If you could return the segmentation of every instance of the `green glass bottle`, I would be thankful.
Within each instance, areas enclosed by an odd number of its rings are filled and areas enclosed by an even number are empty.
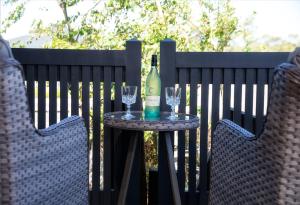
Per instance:
[[[160,104],[161,86],[161,82],[159,74],[157,68],[157,57],[156,55],[152,55],[151,66],[151,70],[148,75],[146,81],[146,88],[145,92],[146,96],[145,103],[145,111],[144,109],[145,118],[150,119],[154,119],[159,118],[160,114]]]

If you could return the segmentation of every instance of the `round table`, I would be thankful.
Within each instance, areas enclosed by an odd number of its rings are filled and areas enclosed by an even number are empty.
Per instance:
[[[174,204],[179,205],[181,204],[181,202],[177,178],[176,173],[170,132],[174,131],[194,129],[200,127],[200,121],[198,117],[194,115],[190,115],[186,114],[176,113],[177,119],[173,120],[168,119],[170,112],[161,112],[159,118],[155,119],[146,119],[142,111],[132,111],[131,114],[135,117],[131,119],[125,119],[124,116],[127,113],[124,111],[120,111],[118,112],[112,112],[104,114],[104,125],[114,128],[125,130],[137,131],[158,131],[163,132],[164,136],[163,142],[166,146],[168,167],[170,178]],[[125,204],[129,181],[132,170],[133,161],[137,145],[137,139],[136,134],[130,137],[128,152],[126,159],[124,173],[122,179],[120,191],[118,199],[118,205],[122,205]]]

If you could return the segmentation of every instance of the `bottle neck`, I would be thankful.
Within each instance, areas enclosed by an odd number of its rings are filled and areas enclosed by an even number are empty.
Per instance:
[[[150,73],[157,73],[158,75],[158,70],[156,65],[152,65],[151,68]]]

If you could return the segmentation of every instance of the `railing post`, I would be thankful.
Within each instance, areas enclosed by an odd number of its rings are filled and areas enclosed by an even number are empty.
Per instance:
[[[172,86],[176,85],[175,84],[176,60],[176,42],[171,39],[166,39],[160,42],[160,67],[161,87],[161,110],[164,111],[170,110],[169,106],[166,105],[165,96],[165,87]]]
[[[144,178],[145,174],[144,153],[144,149],[143,132],[139,132],[137,136],[138,138],[137,146],[134,161],[132,166],[133,166],[128,189],[126,204],[145,204],[146,198],[146,184]],[[133,110],[142,110],[141,89],[141,61],[142,57],[141,52],[141,42],[135,39],[133,39],[126,42],[126,69],[125,80],[127,85],[131,85],[138,86],[136,103],[133,106]],[[126,142],[120,145],[124,149],[122,150],[127,150]],[[130,132],[125,132],[123,137],[128,137],[131,135]],[[126,156],[126,152],[123,152],[123,155]]]
[[[161,88],[161,103],[160,101],[162,111],[167,111],[171,109],[166,105],[165,94],[165,87],[170,86],[175,86],[176,58],[176,42],[170,39],[164,39],[160,44],[160,66]],[[164,137],[165,137],[162,131],[159,135],[158,165],[158,204],[162,205],[165,204],[173,204],[172,199],[171,184],[168,170],[167,161],[167,153],[166,146],[164,142]],[[172,140],[173,142],[173,136],[171,136]]]
[[[134,110],[141,110],[142,106],[141,101],[141,57],[142,59],[141,52],[141,42],[135,39],[131,39],[133,40],[128,40],[126,43],[126,83],[129,85],[133,85],[138,86],[137,96],[137,100],[133,107]]]

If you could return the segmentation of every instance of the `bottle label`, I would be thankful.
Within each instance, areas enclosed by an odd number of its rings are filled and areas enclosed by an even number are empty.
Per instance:
[[[159,106],[160,104],[160,96],[146,96],[146,103],[145,101],[146,106]]]

